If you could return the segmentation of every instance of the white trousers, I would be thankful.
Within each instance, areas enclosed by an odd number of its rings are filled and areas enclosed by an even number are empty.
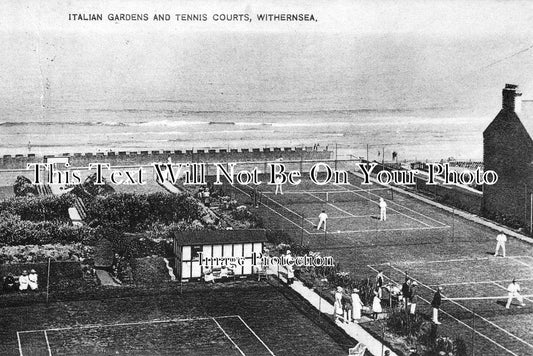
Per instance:
[[[512,299],[515,298],[516,298],[521,305],[524,305],[523,298],[519,293],[517,293],[511,294],[510,292],[506,306],[506,308],[509,308],[512,302]]]
[[[494,255],[497,256],[500,248],[501,248],[503,253],[503,257],[505,257],[506,253],[505,247],[505,243],[500,241],[498,241],[496,246],[496,250]]]
[[[276,185],[275,194],[276,196],[279,192],[279,194],[283,194],[282,188],[282,184],[281,183],[277,183]]]
[[[386,221],[386,210],[385,208],[381,208],[380,211],[380,220],[382,221]]]
[[[435,323],[439,322],[438,321],[438,313],[439,309],[435,308],[433,308],[433,317],[432,321]]]
[[[326,229],[326,219],[320,219],[319,223],[317,227],[317,230],[321,230],[320,229],[323,223],[324,227],[324,232]]]

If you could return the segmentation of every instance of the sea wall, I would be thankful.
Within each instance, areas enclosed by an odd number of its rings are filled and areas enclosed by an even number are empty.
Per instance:
[[[326,150],[317,150],[312,147],[291,147],[281,148],[276,147],[272,148],[232,149],[208,149],[164,151],[131,151],[84,153],[66,153],[55,155],[38,156],[34,154],[18,154],[14,156],[6,155],[0,157],[0,169],[26,169],[29,163],[43,163],[47,157],[68,157],[71,167],[87,167],[89,163],[108,163],[112,166],[131,166],[150,165],[155,162],[167,162],[169,157],[175,162],[223,162],[274,161],[279,159],[288,160],[323,160],[332,158],[333,152]]]

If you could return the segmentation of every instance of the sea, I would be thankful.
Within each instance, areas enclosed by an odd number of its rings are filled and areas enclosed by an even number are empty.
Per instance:
[[[60,34],[43,32],[37,37],[30,33],[0,34],[0,39],[11,44],[0,60],[0,155],[32,153],[36,155],[112,151],[173,150],[216,148],[309,147],[334,150],[340,160],[358,157],[382,160],[415,160],[434,160],[449,159],[481,161],[483,154],[483,131],[501,108],[501,90],[507,81],[533,90],[533,66],[529,55],[508,56],[527,45],[528,38],[436,38],[417,35],[343,36],[332,34],[243,33],[173,35],[164,39],[152,34]]]

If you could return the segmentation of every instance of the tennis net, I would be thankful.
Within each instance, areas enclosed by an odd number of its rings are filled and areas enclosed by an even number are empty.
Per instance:
[[[378,203],[380,198],[387,200],[393,200],[393,190],[390,188],[377,188],[379,189],[357,190],[358,191],[348,190],[320,191],[293,191],[285,192],[282,194],[276,194],[273,192],[260,192],[260,202],[267,205],[276,204],[284,205],[299,204],[309,204],[332,203],[332,204],[344,202],[374,202]]]

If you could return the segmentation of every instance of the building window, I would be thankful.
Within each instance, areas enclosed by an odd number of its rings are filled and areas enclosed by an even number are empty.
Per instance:
[[[199,255],[202,251],[202,246],[192,246],[192,253],[191,251],[192,260],[199,260]]]

